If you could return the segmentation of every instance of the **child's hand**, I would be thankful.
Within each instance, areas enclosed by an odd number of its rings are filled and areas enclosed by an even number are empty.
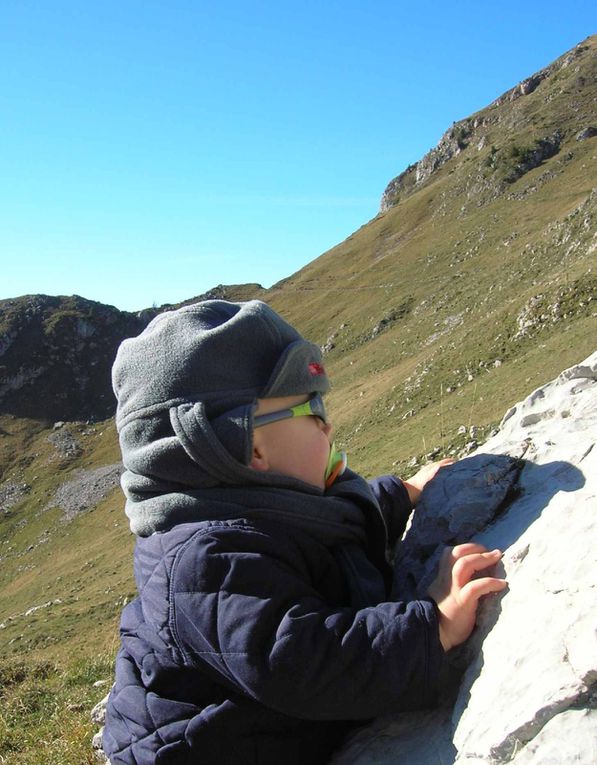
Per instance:
[[[436,474],[442,467],[453,464],[455,460],[451,458],[445,458],[436,462],[425,464],[411,479],[401,481],[407,490],[411,503],[414,506],[417,502],[424,487]]]
[[[439,567],[438,575],[429,588],[428,594],[436,601],[440,613],[439,622],[439,633],[440,641],[445,651],[465,641],[474,629],[478,601],[485,594],[502,591],[508,586],[505,580],[492,577],[473,579],[474,574],[496,564],[502,557],[501,551],[497,550],[487,552],[485,547],[479,544],[469,543],[455,546],[444,551]]]

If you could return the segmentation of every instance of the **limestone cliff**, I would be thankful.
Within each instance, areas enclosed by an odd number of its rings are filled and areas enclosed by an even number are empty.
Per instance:
[[[437,145],[388,184],[382,195],[380,211],[385,212],[424,184],[451,160],[466,151],[473,168],[470,174],[476,176],[471,188],[478,201],[486,201],[502,194],[513,182],[559,152],[566,135],[572,142],[587,139],[596,133],[589,114],[579,106],[579,93],[595,83],[595,57],[592,48],[595,38],[589,38],[545,68],[522,81],[494,101],[486,108],[468,118],[455,122],[444,134]]]

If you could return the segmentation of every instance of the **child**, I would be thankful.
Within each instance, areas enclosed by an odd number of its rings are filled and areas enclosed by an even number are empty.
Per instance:
[[[478,598],[504,588],[505,581],[489,577],[472,580],[473,574],[496,563],[501,554],[473,544],[457,546],[444,559],[428,598],[410,603],[388,601],[391,571],[385,559],[386,544],[397,539],[424,484],[445,461],[422,470],[407,483],[388,475],[369,483],[341,465],[342,459],[331,442],[331,428],[321,398],[329,386],[318,347],[306,341],[266,304],[256,301],[235,304],[215,299],[159,315],[140,336],[123,342],[113,368],[113,382],[118,401],[117,422],[126,473],[122,481],[131,528],[136,535],[135,574],[140,596],[124,608],[121,624],[122,646],[116,662],[116,681],[107,708],[104,747],[112,764],[159,765],[316,765],[326,762],[351,725],[388,712],[418,708],[433,704],[444,651],[465,640],[473,628]]]

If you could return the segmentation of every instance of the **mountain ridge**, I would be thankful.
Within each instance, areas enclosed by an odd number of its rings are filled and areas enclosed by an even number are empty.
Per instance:
[[[455,122],[443,135],[437,145],[428,152],[422,159],[406,168],[403,172],[389,182],[381,197],[380,212],[385,212],[396,204],[402,192],[407,194],[420,186],[448,161],[462,152],[475,142],[479,151],[486,147],[488,139],[487,128],[501,121],[497,111],[498,107],[534,93],[544,80],[555,75],[561,70],[571,65],[585,52],[590,50],[592,38],[587,38],[551,64],[528,77],[496,98],[491,104],[466,118]],[[516,158],[520,160],[505,177],[505,181],[511,183],[559,151],[562,136],[557,127],[553,134],[536,139],[536,145],[526,151],[526,156],[521,152]],[[576,115],[578,132],[577,137],[585,138],[592,137],[597,129],[595,125],[587,124],[588,114]],[[497,157],[492,157],[494,162],[498,161]]]
[[[50,422],[65,420],[102,420],[114,414],[115,400],[111,390],[110,371],[118,346],[125,338],[139,334],[158,313],[176,307],[169,304],[159,307],[150,307],[137,312],[123,311],[114,307],[76,295],[68,296],[28,295],[0,301],[0,411]],[[220,285],[177,306],[212,298],[242,299],[244,293],[258,294],[262,289],[259,284],[235,286]]]

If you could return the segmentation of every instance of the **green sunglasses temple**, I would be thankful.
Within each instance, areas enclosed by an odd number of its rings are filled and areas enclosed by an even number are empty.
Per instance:
[[[307,401],[290,408],[268,413],[254,417],[253,426],[258,427],[274,422],[300,416],[317,416],[325,422],[326,420],[323,402],[320,396],[315,396]]]

